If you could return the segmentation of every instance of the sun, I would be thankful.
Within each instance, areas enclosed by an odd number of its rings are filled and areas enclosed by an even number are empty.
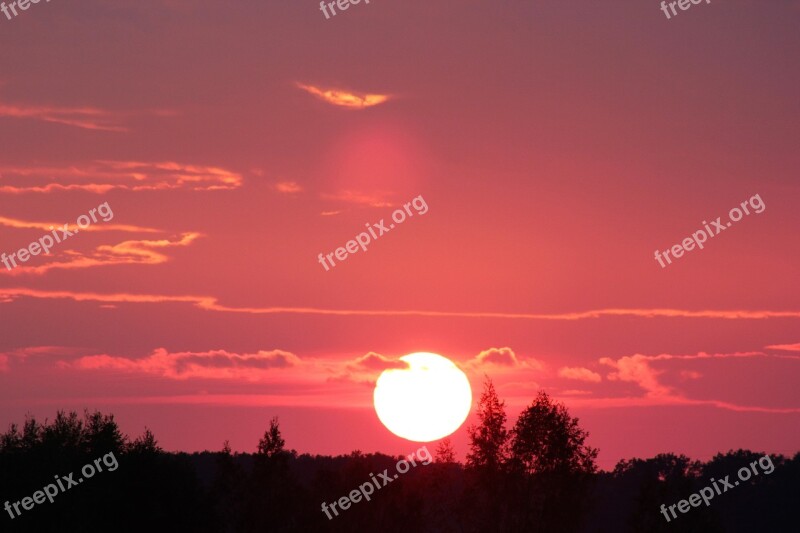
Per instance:
[[[409,365],[407,369],[390,369],[383,371],[377,381],[374,393],[374,406],[379,419],[395,435],[415,442],[429,442],[443,438],[455,432],[466,420],[472,405],[472,391],[466,375],[450,360],[440,355],[426,352],[417,352],[398,358]]]

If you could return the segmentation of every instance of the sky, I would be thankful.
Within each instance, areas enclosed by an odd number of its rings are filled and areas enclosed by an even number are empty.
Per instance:
[[[506,402],[510,425],[542,388],[579,418],[605,469],[623,459],[673,451],[701,459],[738,447],[791,455],[800,449],[800,281],[800,179],[799,1],[792,0],[704,2],[667,19],[656,0],[602,2],[370,1],[326,19],[315,1],[51,1],[0,19],[0,252],[10,255],[69,223],[73,235],[11,269],[0,264],[0,429],[31,416],[52,419],[58,409],[113,411],[124,432],[134,437],[150,427],[165,450],[219,450],[226,439],[236,451],[254,451],[272,416],[278,416],[287,446],[301,453],[411,452],[419,445],[392,435],[379,421],[371,403],[375,380],[403,354],[421,351],[443,354],[467,373],[476,401],[487,375]],[[333,267],[318,260],[382,221],[389,230]],[[713,237],[662,266],[653,253],[670,249],[708,224]],[[459,460],[467,453],[466,424],[452,436]],[[392,213],[408,204],[406,220],[389,229]],[[749,212],[727,227],[731,210],[745,204]],[[79,216],[97,218],[74,234]]]

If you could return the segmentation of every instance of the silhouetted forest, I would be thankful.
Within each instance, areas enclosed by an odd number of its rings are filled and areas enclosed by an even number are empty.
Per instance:
[[[436,459],[428,465],[419,464],[391,483],[330,519],[321,511],[322,502],[335,502],[386,469],[392,474],[399,457],[355,451],[345,456],[313,456],[286,449],[277,418],[270,421],[255,453],[233,454],[225,442],[222,451],[187,454],[163,452],[151,431],[132,440],[121,433],[112,414],[59,412],[50,423],[28,418],[21,428],[14,424],[0,438],[0,504],[17,502],[72,472],[77,480],[83,466],[111,453],[120,465],[113,472],[106,467],[91,477],[11,519],[12,511],[2,510],[1,531],[138,532],[489,532],[798,532],[794,505],[800,501],[800,453],[791,458],[771,454],[774,472],[755,476],[728,491],[668,522],[660,512],[661,504],[673,505],[730,474],[731,483],[739,470],[765,455],[743,450],[719,454],[705,464],[673,453],[620,462],[611,472],[598,472],[595,462],[598,451],[584,444],[588,435],[564,407],[542,391],[511,428],[507,428],[504,406],[488,379],[479,403],[479,423],[469,428],[470,450],[459,463],[447,438],[430,450]]]

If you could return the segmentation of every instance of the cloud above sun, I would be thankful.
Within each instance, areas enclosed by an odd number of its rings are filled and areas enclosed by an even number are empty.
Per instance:
[[[381,104],[389,100],[390,96],[382,94],[372,94],[366,93],[358,94],[343,90],[335,89],[327,89],[301,83],[297,82],[296,86],[303,90],[328,103],[336,106],[354,109],[362,109]]]

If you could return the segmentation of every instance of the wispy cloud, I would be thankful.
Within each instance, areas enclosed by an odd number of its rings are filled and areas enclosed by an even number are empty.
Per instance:
[[[787,344],[769,345],[764,348],[766,349],[780,350],[787,351],[800,351],[800,343],[796,343],[794,344]]]
[[[113,190],[145,191],[182,189],[210,191],[235,189],[241,186],[243,180],[240,174],[218,167],[191,165],[172,162],[98,161],[62,167],[0,167],[0,179],[13,182],[0,185],[0,193],[12,194],[35,193],[50,193],[60,191],[78,190],[100,194]]]
[[[563,367],[558,371],[558,375],[563,378],[599,383],[602,379],[600,374],[583,367]]]
[[[29,119],[62,124],[83,129],[117,132],[123,132],[128,131],[126,127],[118,124],[118,114],[97,108],[89,107],[64,107],[34,106],[18,104],[8,104],[0,103],[0,117],[7,117]]]
[[[0,226],[3,226],[18,229],[38,229],[50,232],[52,228],[60,228],[64,223],[28,221],[0,216]],[[86,232],[117,231],[122,232],[141,233],[156,233],[160,231],[159,229],[129,225],[123,225],[103,223],[104,224],[92,224],[80,230]]]
[[[493,347],[482,351],[473,358],[468,361],[467,365],[471,367],[483,367],[489,365],[494,365],[510,367],[519,367],[521,364],[512,348],[506,347],[497,348]]]
[[[405,369],[409,368],[407,363],[398,359],[394,359],[375,352],[369,352],[363,356],[357,358],[352,364],[348,365],[349,368],[354,369],[372,371],[382,371],[388,369]]]
[[[363,93],[359,94],[343,90],[331,88],[327,89],[305,84],[299,83],[295,84],[301,89],[332,105],[354,109],[361,109],[374,106],[385,102],[389,100],[390,96],[382,94],[369,94]]]
[[[305,189],[294,181],[283,181],[275,184],[275,189],[279,192],[286,194],[292,194],[301,192]]]
[[[44,299],[71,299],[75,301],[93,301],[105,303],[145,303],[180,302],[192,304],[202,309],[222,312],[256,314],[297,314],[343,316],[374,316],[399,317],[403,316],[457,318],[486,318],[572,321],[608,317],[630,316],[644,318],[660,317],[667,318],[692,318],[738,320],[754,320],[772,318],[800,318],[800,311],[756,311],[740,310],[698,311],[667,309],[611,309],[569,313],[543,314],[431,311],[423,310],[355,310],[306,307],[234,307],[220,304],[217,297],[211,296],[114,293],[101,293],[39,290],[21,287],[0,288],[0,301],[10,302],[19,297],[28,297]]]
[[[719,400],[704,400],[689,398],[675,389],[662,383],[660,377],[667,371],[653,369],[652,363],[658,361],[681,360],[737,359],[756,358],[793,359],[800,361],[800,356],[771,356],[761,352],[709,353],[702,352],[692,355],[677,355],[669,354],[649,355],[637,354],[630,356],[625,356],[615,360],[608,357],[601,358],[600,363],[611,367],[615,370],[607,376],[610,381],[620,381],[634,383],[644,391],[644,397],[603,398],[588,400],[585,405],[597,407],[616,407],[670,405],[706,405],[734,411],[782,413],[800,413],[800,407],[779,407],[745,406]],[[684,374],[682,370],[679,375],[684,379],[699,379],[699,373]]]
[[[297,366],[300,362],[297,356],[289,352],[278,350],[239,354],[221,350],[202,352],[183,352],[171,353],[162,347],[147,356],[139,359],[103,354],[82,357],[70,363],[62,362],[61,367],[71,367],[84,370],[106,370],[150,374],[169,379],[184,380],[193,378],[214,379],[236,379],[248,381],[260,381],[264,376],[264,372]]]
[[[63,254],[67,259],[63,261],[52,261],[41,265],[33,266],[20,265],[12,270],[0,270],[0,273],[9,275],[42,274],[55,269],[65,270],[125,264],[137,264],[156,265],[169,261],[169,257],[158,250],[166,248],[188,246],[202,235],[198,233],[185,233],[176,242],[167,239],[153,240],[131,240],[112,245],[99,245],[91,254],[84,254],[71,249]]]
[[[324,199],[373,207],[390,207],[393,205],[388,199],[389,193],[365,193],[349,190],[345,190],[337,193],[324,193],[320,196]]]
[[[607,357],[601,358],[600,363],[614,368],[616,371],[609,374],[607,377],[610,381],[622,381],[635,383],[645,391],[647,397],[666,397],[672,394],[671,388],[661,384],[659,381],[658,376],[664,372],[653,369],[649,363],[656,358],[639,354],[634,355],[622,357],[616,360]]]
[[[752,412],[782,414],[791,414],[800,413],[800,407],[772,407],[740,405],[718,400],[705,400],[695,399],[674,395],[655,397],[648,396],[642,397],[581,398],[569,398],[569,406],[574,407],[608,408],[648,407],[665,406],[707,406],[737,412]]]

